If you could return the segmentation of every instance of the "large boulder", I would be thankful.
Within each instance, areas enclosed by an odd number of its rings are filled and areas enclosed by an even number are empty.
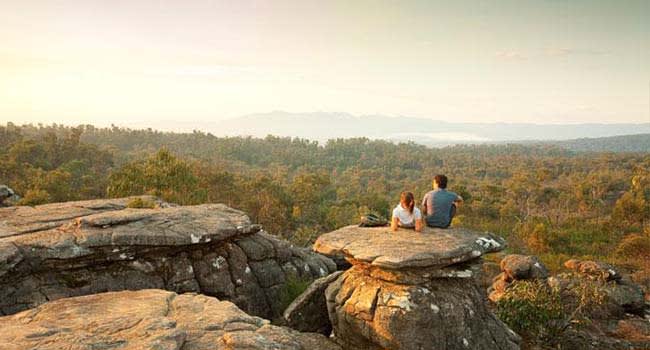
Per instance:
[[[578,273],[597,279],[608,281],[620,280],[623,277],[613,265],[601,262],[586,260],[571,259],[563,263],[565,267]]]
[[[501,238],[488,234],[480,234],[464,229],[439,229],[425,228],[422,233],[401,229],[395,233],[384,227],[368,228],[349,226],[321,236],[313,246],[316,251],[326,255],[344,255],[353,266],[326,288],[327,307],[335,338],[345,349],[519,349],[520,338],[487,309],[475,280],[476,273],[481,270],[481,255],[503,249],[505,243]]]
[[[202,295],[190,294],[179,295],[164,290],[140,290],[102,293],[93,295],[62,299],[46,303],[33,309],[9,316],[0,317],[0,349],[53,349],[161,349],[170,350],[227,349],[281,349],[310,350],[314,349],[341,350],[338,346],[320,334],[299,332],[283,327],[272,326],[266,319],[247,315],[230,302]]]
[[[500,265],[501,273],[494,277],[491,286],[487,289],[488,297],[491,301],[496,302],[502,298],[506,290],[514,281],[521,280],[534,280],[538,279],[545,280],[549,275],[548,270],[536,256],[531,256],[516,254],[511,254],[506,256],[501,260]]]
[[[506,256],[501,260],[500,267],[508,280],[519,280],[542,279],[547,278],[549,274],[547,268],[541,263],[537,257],[517,254],[511,254]]]
[[[304,249],[297,248],[263,231],[259,225],[252,224],[244,213],[221,204],[211,204],[192,206],[176,206],[146,197],[137,199],[136,203],[149,203],[152,208],[128,208],[135,199],[129,198],[60,203],[31,207],[13,207],[0,209],[0,314],[10,314],[60,298],[112,291],[157,288],[181,293],[196,292],[232,301],[248,313],[267,318],[281,317],[287,279],[313,280],[335,271],[337,266],[329,259]]]

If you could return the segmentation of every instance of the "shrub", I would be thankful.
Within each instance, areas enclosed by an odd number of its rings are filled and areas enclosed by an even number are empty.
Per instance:
[[[156,203],[153,201],[149,199],[144,199],[141,197],[137,197],[132,199],[127,203],[127,208],[147,208],[152,209],[156,207]]]
[[[648,252],[650,252],[650,236],[648,236],[637,234],[632,234],[625,237],[620,243],[615,250],[615,254],[620,257],[635,260],[639,259],[642,260],[646,260],[650,259]]]
[[[551,288],[543,281],[515,281],[506,291],[504,295],[497,303],[497,316],[516,332],[527,338],[547,341],[558,337],[562,330],[565,315],[560,294],[558,290]]]
[[[283,288],[280,293],[280,305],[282,306],[282,310],[284,310],[299,296],[308,288],[312,281],[311,280],[295,276],[289,275]]]
[[[51,202],[51,197],[49,193],[43,190],[37,189],[35,190],[28,190],[18,204],[21,205],[37,205]]]
[[[532,343],[550,345],[561,344],[564,335],[569,327],[576,328],[589,323],[595,318],[599,318],[605,315],[606,294],[603,282],[586,279],[568,274],[564,276],[569,282],[564,289],[549,286],[545,281],[538,280],[532,281],[515,281],[506,291],[503,296],[497,303],[497,315],[515,331]]]

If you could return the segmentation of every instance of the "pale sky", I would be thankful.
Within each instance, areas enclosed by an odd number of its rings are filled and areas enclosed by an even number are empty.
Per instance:
[[[650,0],[628,0],[359,1],[255,1],[43,0],[0,0],[0,122],[91,123],[97,125],[152,126],[177,121],[203,123],[254,113],[271,111],[310,112],[319,111],[412,116],[453,121],[563,123],[590,122],[650,122]]]

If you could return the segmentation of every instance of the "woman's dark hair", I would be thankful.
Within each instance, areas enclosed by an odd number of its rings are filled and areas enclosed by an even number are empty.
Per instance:
[[[409,212],[412,214],[414,210],[415,203],[414,198],[414,196],[412,192],[404,191],[403,193],[402,191],[400,198],[400,202],[402,206],[408,208]]]

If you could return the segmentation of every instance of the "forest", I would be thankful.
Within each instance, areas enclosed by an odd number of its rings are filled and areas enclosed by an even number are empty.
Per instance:
[[[569,256],[609,261],[637,271],[637,277],[650,284],[650,152],[574,152],[548,143],[533,145],[512,144],[455,146],[442,148],[430,148],[412,143],[393,143],[363,138],[331,140],[324,144],[302,139],[269,136],[265,138],[235,137],[222,138],[198,131],[191,133],[169,133],[150,130],[134,130],[115,127],[108,128],[31,125],[20,126],[9,123],[0,127],[0,182],[14,189],[21,197],[19,204],[26,205],[107,197],[149,194],[180,204],[219,202],[247,212],[255,222],[261,223],[269,232],[280,235],[299,245],[308,245],[320,234],[345,225],[358,223],[360,215],[371,212],[386,216],[398,202],[400,191],[409,190],[419,198],[429,191],[434,174],[446,174],[450,179],[449,188],[466,198],[453,225],[494,232],[507,238],[511,251],[538,255],[551,269],[557,269]]]

